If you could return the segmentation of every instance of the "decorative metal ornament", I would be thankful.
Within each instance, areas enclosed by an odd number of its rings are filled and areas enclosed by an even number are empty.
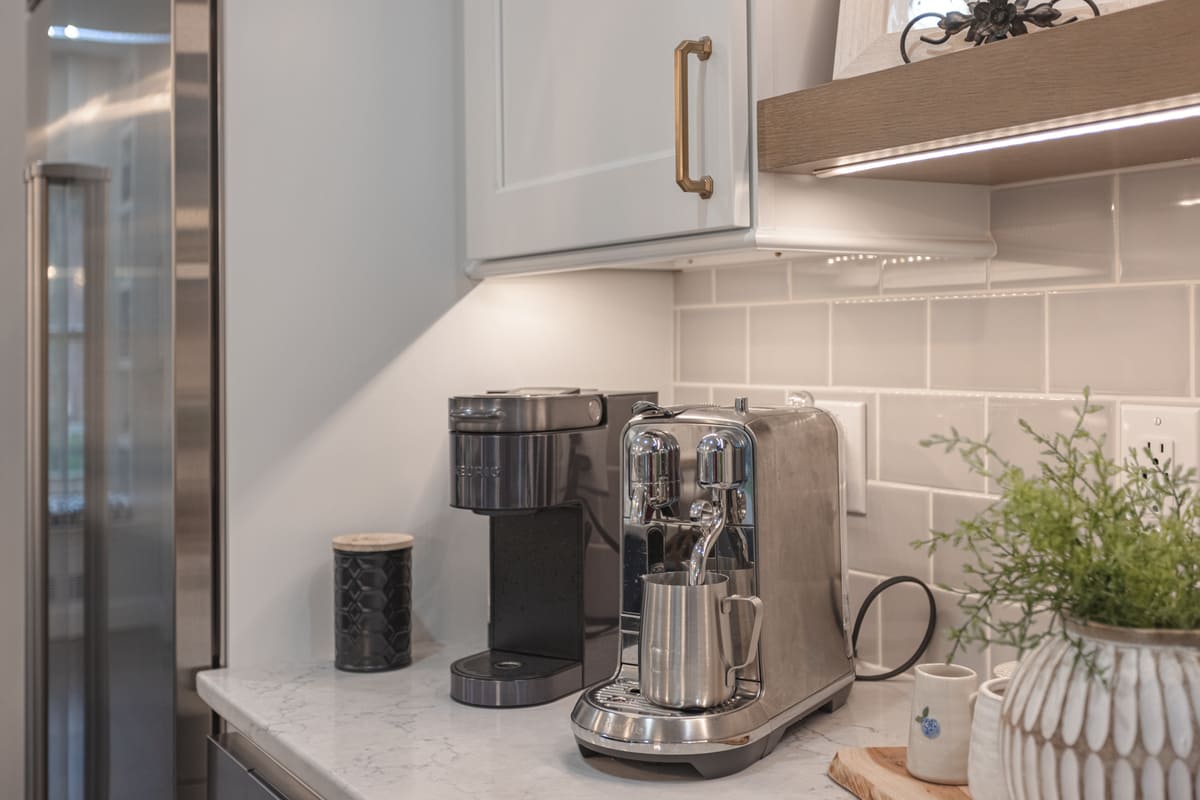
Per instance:
[[[1056,6],[1063,0],[1050,0],[1028,8],[1030,0],[968,0],[968,14],[952,11],[945,13],[927,12],[914,17],[904,28],[900,42],[901,55],[905,63],[912,63],[907,48],[907,37],[920,20],[935,17],[939,19],[937,27],[944,32],[940,39],[922,35],[919,41],[934,45],[944,44],[953,36],[966,31],[965,41],[970,42],[975,46],[1028,33],[1028,25],[1044,28],[1058,27],[1077,21],[1076,15],[1061,21],[1062,13]],[[1094,0],[1083,0],[1097,18],[1101,13]]]

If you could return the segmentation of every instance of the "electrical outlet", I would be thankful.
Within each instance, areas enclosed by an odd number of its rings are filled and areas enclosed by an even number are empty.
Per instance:
[[[1150,450],[1150,459],[1161,466],[1170,463],[1185,468],[1200,468],[1200,408],[1181,406],[1159,406],[1132,404],[1123,404],[1121,409],[1122,445],[1124,452],[1119,456],[1127,458],[1130,447],[1135,449],[1140,460],[1147,461],[1146,450]]]
[[[828,412],[837,419],[842,437],[844,462],[843,475],[846,485],[846,504],[848,513],[859,514],[867,514],[866,486],[867,482],[867,404],[862,401],[817,401],[816,406]]]

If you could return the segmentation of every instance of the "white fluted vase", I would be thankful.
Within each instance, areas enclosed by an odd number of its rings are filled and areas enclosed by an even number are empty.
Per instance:
[[[1070,625],[1067,630],[1083,639],[1107,677],[1089,676],[1085,665],[1077,662],[1075,649],[1063,638],[1047,639],[1023,660],[1013,677],[1002,707],[1002,763],[1012,800],[1200,800],[1200,631],[1176,631],[1122,628],[1091,624]]]

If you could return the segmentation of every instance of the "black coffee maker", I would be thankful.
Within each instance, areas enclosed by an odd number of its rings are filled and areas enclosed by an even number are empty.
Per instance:
[[[450,398],[451,506],[486,515],[490,518],[490,616],[487,650],[458,660],[451,667],[451,697],[466,704],[496,707],[526,706],[549,702],[610,677],[618,661],[620,495],[621,429],[632,416],[634,403],[658,399],[654,392],[603,392],[573,388],[525,388]]]

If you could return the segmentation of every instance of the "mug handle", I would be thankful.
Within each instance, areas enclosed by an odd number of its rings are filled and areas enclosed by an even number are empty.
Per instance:
[[[753,661],[757,654],[762,625],[762,615],[763,605],[761,599],[756,596],[731,595],[722,599],[721,604],[721,612],[729,615],[733,602],[745,602],[750,603],[754,610],[754,619],[746,659],[742,664],[727,666],[726,677],[727,685],[732,679],[732,673],[747,666]]]

